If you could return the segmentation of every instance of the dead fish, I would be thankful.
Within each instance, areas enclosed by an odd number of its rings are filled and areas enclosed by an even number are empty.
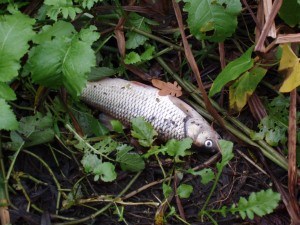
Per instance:
[[[130,125],[130,119],[140,116],[153,125],[154,129],[158,132],[158,137],[163,140],[176,139],[180,140],[189,136],[192,139],[194,144],[200,147],[204,147],[213,149],[217,149],[219,136],[202,116],[190,106],[181,100],[175,97],[169,95],[165,96],[161,96],[158,94],[159,90],[153,87],[137,82],[124,80],[117,78],[106,78],[97,82],[88,82],[86,87],[81,94],[81,99],[88,104],[123,122],[124,125]]]

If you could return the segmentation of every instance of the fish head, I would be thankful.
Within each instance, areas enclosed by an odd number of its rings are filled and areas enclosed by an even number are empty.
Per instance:
[[[194,144],[197,146],[202,147],[207,149],[218,150],[219,148],[218,140],[220,139],[220,135],[215,131],[213,129],[204,119],[193,118],[189,118],[186,122],[186,135],[192,139]]]

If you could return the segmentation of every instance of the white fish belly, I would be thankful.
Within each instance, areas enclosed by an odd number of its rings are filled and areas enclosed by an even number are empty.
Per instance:
[[[146,121],[150,122],[158,133],[160,138],[165,140],[173,138],[178,139],[186,138],[185,120],[189,117],[170,100],[170,96],[158,96],[158,89],[138,83],[127,81],[126,80],[106,78],[98,82],[88,83],[86,88],[83,91],[81,97],[83,101],[96,108],[122,121],[125,125],[129,125],[131,119],[140,116],[144,117]]]

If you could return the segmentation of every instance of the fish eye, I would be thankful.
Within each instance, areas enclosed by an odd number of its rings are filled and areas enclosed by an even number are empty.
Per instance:
[[[207,139],[204,144],[206,146],[204,147],[210,148],[214,145],[213,144],[212,140],[208,139]]]

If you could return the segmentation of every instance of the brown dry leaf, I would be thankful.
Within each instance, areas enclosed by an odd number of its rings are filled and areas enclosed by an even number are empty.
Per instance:
[[[178,84],[176,81],[174,83],[166,82],[156,79],[152,79],[152,82],[153,86],[159,89],[160,89],[159,94],[161,96],[169,95],[177,97],[180,97],[182,94],[182,89]]]

